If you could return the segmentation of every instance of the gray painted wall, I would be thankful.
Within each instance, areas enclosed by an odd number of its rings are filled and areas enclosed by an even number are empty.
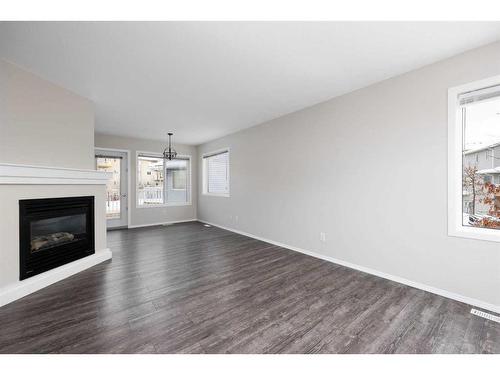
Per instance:
[[[449,237],[447,233],[447,91],[449,87],[500,74],[500,43],[495,43],[345,95],[320,104],[199,146],[198,154],[230,146],[230,198],[204,196],[199,182],[198,219],[203,220],[318,253],[496,305],[500,307],[500,243]],[[321,242],[319,232],[326,232],[326,243]]]
[[[94,110],[91,102],[5,61],[0,60],[0,163],[8,163],[84,169],[95,169],[93,149],[94,137]],[[19,276],[19,200],[24,199],[91,195],[95,196],[95,238],[96,254],[106,249],[105,186],[101,185],[0,185],[0,237],[1,241],[0,252],[0,293],[20,285]]]
[[[179,154],[186,155],[190,155],[192,160],[191,166],[192,170],[192,194],[191,205],[159,207],[136,208],[136,201],[136,154],[137,151],[147,151],[157,153],[162,153],[167,143],[167,139],[156,141],[95,133],[95,147],[110,148],[129,150],[131,159],[130,164],[131,192],[129,192],[131,199],[131,206],[129,210],[132,226],[153,224],[174,221],[180,221],[196,219],[197,215],[196,211],[197,203],[197,152],[196,147],[192,146],[174,144],[175,148]]]
[[[69,91],[40,78],[0,58],[0,163],[9,163],[85,169],[94,169],[93,153],[94,137],[94,112],[92,102]]]

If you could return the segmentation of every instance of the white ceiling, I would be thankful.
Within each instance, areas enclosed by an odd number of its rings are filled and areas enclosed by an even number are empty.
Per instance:
[[[98,132],[153,139],[166,139],[166,131],[173,131],[177,143],[198,144],[246,128],[462,52],[500,39],[500,22],[421,22],[379,23],[367,22],[57,22],[1,22],[0,27],[0,56],[62,86],[94,101],[96,108],[96,128]]]

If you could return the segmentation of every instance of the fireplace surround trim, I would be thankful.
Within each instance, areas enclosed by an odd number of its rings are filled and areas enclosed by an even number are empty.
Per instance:
[[[105,185],[112,173],[93,170],[41,166],[18,164],[14,164],[0,163],[0,184],[34,184],[41,185],[45,184],[56,185],[60,184],[69,185],[73,184],[82,185]]]
[[[17,216],[19,199],[24,199],[49,197],[80,196],[94,195],[96,199],[95,212],[95,253],[80,259],[23,280],[19,280],[19,220],[13,220],[4,216],[0,221],[0,234],[12,234],[7,245],[0,250],[0,270],[2,276],[0,280],[0,306],[5,305],[96,265],[112,259],[112,251],[106,247],[106,225],[104,209],[105,184],[112,174],[95,170],[77,169],[55,167],[0,163],[0,192],[3,198],[10,197],[2,202],[2,207]],[[2,270],[11,268],[9,272],[5,273]],[[65,193],[61,194],[62,189]]]
[[[109,248],[105,248],[96,253],[86,257],[64,265],[21,281],[15,284],[0,289],[0,307],[19,299],[48,286],[62,280],[96,265],[111,259],[113,254]]]

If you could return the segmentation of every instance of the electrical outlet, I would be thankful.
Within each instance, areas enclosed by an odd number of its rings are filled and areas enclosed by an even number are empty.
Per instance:
[[[326,233],[324,232],[320,232],[320,241],[322,242],[326,242]]]

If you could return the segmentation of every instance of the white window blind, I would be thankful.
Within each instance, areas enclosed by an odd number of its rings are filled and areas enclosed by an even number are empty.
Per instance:
[[[216,154],[205,156],[206,180],[206,193],[226,195],[229,193],[229,151],[224,151]]]
[[[463,106],[469,105],[483,101],[500,97],[500,86],[496,85],[498,86],[493,86],[481,89],[463,93],[459,95],[459,104]]]

